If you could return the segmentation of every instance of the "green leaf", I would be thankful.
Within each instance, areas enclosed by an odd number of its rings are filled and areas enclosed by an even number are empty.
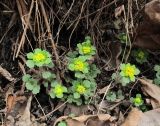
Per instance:
[[[76,99],[80,98],[80,94],[79,93],[75,93],[73,94],[75,99]]]
[[[160,70],[160,66],[159,65],[155,65],[154,68],[155,71],[159,71]]]
[[[116,93],[114,92],[109,92],[106,97],[107,100],[113,102],[116,100]]]
[[[121,64],[120,67],[121,71],[122,70],[125,68],[125,64]]]
[[[160,85],[160,78],[155,78],[154,81],[155,84]]]
[[[80,78],[85,78],[85,74],[83,74],[80,72],[76,72],[75,75],[75,77]]]
[[[130,76],[130,80],[133,82],[135,82],[135,76],[131,77]]]
[[[59,94],[55,96],[58,98],[63,98],[63,94]]]
[[[141,72],[140,71],[139,69],[135,69],[135,75],[137,75]]]
[[[78,57],[82,62],[83,60],[83,62],[87,60],[87,57],[85,56],[80,56]]]
[[[48,51],[44,50],[43,51],[47,56],[48,57],[49,57],[50,59],[51,55]]]
[[[122,95],[122,90],[118,90],[117,94],[117,98],[123,100],[124,98],[123,93]]]
[[[157,71],[156,76],[158,78],[160,78],[160,71]]]
[[[136,94],[136,98],[137,97],[141,98],[142,97],[141,94]]]
[[[33,83],[27,82],[25,85],[28,90],[31,90],[35,87],[31,84]]]
[[[42,75],[43,78],[46,79],[50,78],[52,76],[51,72],[47,71],[45,72],[43,72]]]
[[[76,101],[77,106],[78,106],[82,105],[82,101],[78,101],[80,100]]]
[[[74,71],[74,64],[69,64],[68,67],[69,70]]]
[[[47,58],[45,61],[45,64],[50,64],[52,62],[51,58]]]
[[[24,74],[22,78],[23,82],[27,82],[31,77],[31,75],[27,74],[25,74],[25,76]]]
[[[47,66],[50,68],[53,68],[54,66],[54,64],[52,62],[46,65]]]
[[[32,91],[33,94],[36,94],[40,92],[40,86],[38,85],[34,87]]]
[[[37,48],[33,50],[35,51],[33,52],[37,53],[43,51],[39,48]]]
[[[55,94],[52,92],[49,93],[50,97],[54,99],[55,98]]]
[[[88,73],[89,71],[87,67],[86,67],[83,72],[84,73]]]
[[[32,60],[27,60],[26,64],[29,68],[33,68],[35,64],[34,63]]]
[[[32,59],[34,54],[31,52],[27,54],[27,58],[30,59]]]
[[[122,86],[126,86],[130,81],[129,78],[123,77],[121,80]]]
[[[122,70],[120,73],[120,76],[123,76],[121,77],[125,76],[124,72]]]
[[[42,67],[44,64],[44,62],[37,62],[35,65],[39,67]]]
[[[55,87],[57,83],[56,81],[52,81],[51,83],[51,87]]]
[[[58,123],[58,126],[67,126],[66,122],[62,121]]]
[[[42,85],[45,85],[43,86],[47,88],[48,86],[48,82],[46,82]]]
[[[87,40],[90,44],[91,38],[90,36],[86,36],[85,39],[86,42]]]
[[[63,86],[63,92],[67,92],[67,88]]]
[[[85,87],[90,88],[91,84],[91,82],[87,80],[84,80],[83,83]]]
[[[71,58],[75,58],[77,56],[78,52],[76,51],[71,52],[73,51],[69,51],[67,54],[67,56]]]

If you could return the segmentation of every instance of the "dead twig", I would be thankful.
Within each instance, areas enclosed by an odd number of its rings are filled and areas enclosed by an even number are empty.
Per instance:
[[[16,80],[17,79],[13,78],[11,74],[5,69],[0,66],[0,74],[6,78],[7,80],[11,81],[11,82]]]
[[[56,60],[56,64],[58,68],[61,68],[61,64],[59,60],[59,56],[57,52],[56,46],[52,36],[52,34],[48,20],[47,16],[43,3],[43,1],[40,1],[41,10],[43,15],[44,19],[48,34],[49,39],[51,42],[54,54]],[[60,82],[60,75],[59,77],[60,73],[59,75],[59,70],[57,70],[57,78]]]

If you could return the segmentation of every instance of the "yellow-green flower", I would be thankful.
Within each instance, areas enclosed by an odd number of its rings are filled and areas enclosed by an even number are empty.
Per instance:
[[[142,98],[141,94],[136,94],[136,97],[135,98],[131,98],[131,102],[136,106],[138,107],[142,105],[143,105],[144,102]]]
[[[74,61],[75,67],[75,71],[83,71],[84,67],[84,63],[86,63],[80,60],[76,60]]]
[[[84,94],[86,90],[86,89],[83,85],[79,84],[80,85],[77,85],[76,91],[80,94]]]
[[[81,56],[77,58],[75,58],[72,60],[70,62],[68,66],[68,69],[72,71],[77,71],[85,73],[88,73],[89,67],[88,63],[86,62],[86,58],[82,56]]]
[[[145,55],[143,51],[138,52],[138,55],[137,56],[141,59],[143,59]]]
[[[134,83],[135,79],[135,75],[138,75],[140,73],[139,69],[136,68],[135,65],[132,65],[129,63],[125,64],[121,64],[120,67],[121,71],[120,74],[123,80],[124,77],[127,81],[128,78],[128,81],[133,81]]]
[[[91,47],[89,46],[83,46],[82,48],[82,52],[85,54],[89,54],[91,51]]]
[[[133,50],[131,54],[132,54],[132,55],[138,63],[143,64],[145,62],[147,62],[148,54],[149,53],[141,49],[137,49],[139,50]]]
[[[142,100],[140,97],[136,97],[135,99],[134,97],[134,102],[138,104],[140,104]]]
[[[79,98],[80,98],[81,95],[90,95],[92,91],[96,90],[95,89],[95,85],[94,82],[92,86],[92,83],[88,80],[80,80],[82,79],[74,81],[71,83],[73,84],[72,89],[72,93],[73,91],[76,99]]]
[[[96,52],[96,48],[95,47],[91,45],[91,38],[90,37],[86,37],[84,42],[82,43],[77,44],[78,50],[81,55],[90,55],[91,56],[95,54]]]
[[[49,93],[52,98],[58,97],[56,98],[62,98],[64,93],[67,92],[67,88],[64,86],[60,84],[59,85],[56,81],[56,83],[54,83],[53,87],[50,92],[51,93]]]
[[[39,67],[45,65],[47,65],[51,63],[51,57],[50,53],[45,50],[42,50],[38,48],[39,49],[36,49],[32,52],[28,53],[27,56],[28,59],[26,63],[29,68],[33,68],[34,66],[38,66]]]

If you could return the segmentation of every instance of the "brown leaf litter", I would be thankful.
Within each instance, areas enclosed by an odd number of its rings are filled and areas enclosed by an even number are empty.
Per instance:
[[[74,117],[72,118],[67,116],[63,116],[57,119],[55,123],[54,122],[54,126],[56,126],[58,123],[59,122],[63,120],[67,123],[67,126],[116,126],[116,124],[114,122],[114,118],[112,117],[108,114],[99,114],[97,115],[83,115],[78,117]]]
[[[4,121],[4,125],[0,125],[3,126],[46,126],[46,124],[42,123],[43,124],[39,124],[39,123],[35,121],[35,118],[32,114],[31,116],[30,110],[32,98],[31,96],[27,98],[26,96],[17,96],[16,94],[12,94],[12,92],[9,93],[9,90],[7,95],[6,93],[6,107],[5,112],[4,110],[6,116],[5,117]]]
[[[139,79],[139,80],[141,83],[142,87],[141,87],[144,94],[150,97],[150,101],[153,108],[156,109],[154,108],[159,108],[160,106],[160,87],[150,82],[149,80]]]
[[[105,67],[104,69],[107,71],[111,71],[112,70],[117,69],[120,63],[119,57],[122,51],[121,43],[117,42],[109,42],[108,46],[108,50],[107,55],[108,53],[108,59],[107,60],[103,60],[103,62],[105,62],[104,68]]]
[[[0,66],[0,74],[8,80],[11,81],[15,81],[16,79],[12,77],[12,75],[5,69]]]
[[[146,4],[144,10],[144,21],[139,25],[141,26],[138,26],[136,39],[135,40],[133,44],[135,46],[136,46],[147,49],[160,49],[160,40],[159,42],[160,38],[160,1],[158,0],[152,0],[152,1]]]
[[[129,114],[125,121],[121,126],[159,126],[160,124],[160,118],[159,120],[160,114],[160,107],[159,109],[155,109],[150,111],[148,111],[144,113],[141,113],[143,112],[137,109],[138,108],[133,108],[131,112]]]

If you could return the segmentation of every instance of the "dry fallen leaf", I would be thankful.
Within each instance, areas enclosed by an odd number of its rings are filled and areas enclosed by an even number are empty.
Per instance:
[[[116,18],[122,14],[123,13],[125,13],[125,10],[124,5],[122,5],[118,7],[115,9],[115,16]]]
[[[66,106],[64,110],[64,115],[70,115],[68,114],[72,113],[76,116],[82,115],[85,114],[89,114],[88,111],[94,111],[95,112],[96,111],[94,106],[92,105],[84,105],[78,106],[71,104],[66,104]]]
[[[153,108],[159,108],[160,106],[160,87],[154,84],[152,84],[149,80],[139,79],[140,83],[141,81],[142,86],[143,87],[141,87],[144,93],[145,94],[151,97],[151,99],[150,97],[151,103]]]
[[[104,65],[106,66],[105,69],[106,71],[110,71],[116,69],[120,63],[119,58],[120,55],[122,51],[121,43],[117,42],[110,42],[108,45],[108,49],[109,49],[107,53],[108,53],[109,56],[107,60],[103,62],[107,63]]]
[[[12,75],[5,69],[0,66],[0,74],[6,78],[7,80],[11,81],[15,81],[16,79],[12,77]]]
[[[10,100],[8,104],[11,104],[12,106],[11,110],[7,113],[5,120],[5,125],[8,126],[47,126],[44,123],[40,124],[36,121],[35,121],[34,117],[30,114],[30,110],[32,98],[31,96],[27,99],[26,97],[22,96],[13,96],[13,97],[9,96],[9,100],[10,98],[11,97],[11,102]]]
[[[155,109],[144,113],[139,122],[137,126],[160,126],[160,118],[159,120],[160,114],[160,109]]]
[[[144,14],[144,20],[140,25],[137,30],[137,35],[135,40],[133,44],[135,46],[136,46],[147,49],[160,49],[160,40],[159,42],[160,38],[160,1],[158,0],[152,0],[152,1],[148,3],[145,5]]]
[[[125,121],[121,126],[137,126],[139,121],[140,121],[141,116],[142,118],[143,113],[139,110],[137,108],[133,108],[131,112],[129,114]]]
[[[14,105],[15,101],[15,97],[11,94],[9,95],[8,95],[6,104],[7,112],[7,113],[11,112],[12,109]]]
[[[84,115],[77,117],[71,118],[67,116],[63,116],[57,119],[55,123],[54,122],[54,126],[56,126],[58,123],[59,122],[63,120],[65,120],[65,121],[67,124],[67,126],[109,126],[113,125],[117,126],[113,123],[114,118],[107,114],[101,114],[97,115]]]
[[[131,112],[130,112],[128,117],[127,117],[125,121],[121,126],[160,126],[160,118],[159,120],[160,114],[160,109],[157,109],[153,110],[143,113],[139,110],[137,108],[133,108]]]

